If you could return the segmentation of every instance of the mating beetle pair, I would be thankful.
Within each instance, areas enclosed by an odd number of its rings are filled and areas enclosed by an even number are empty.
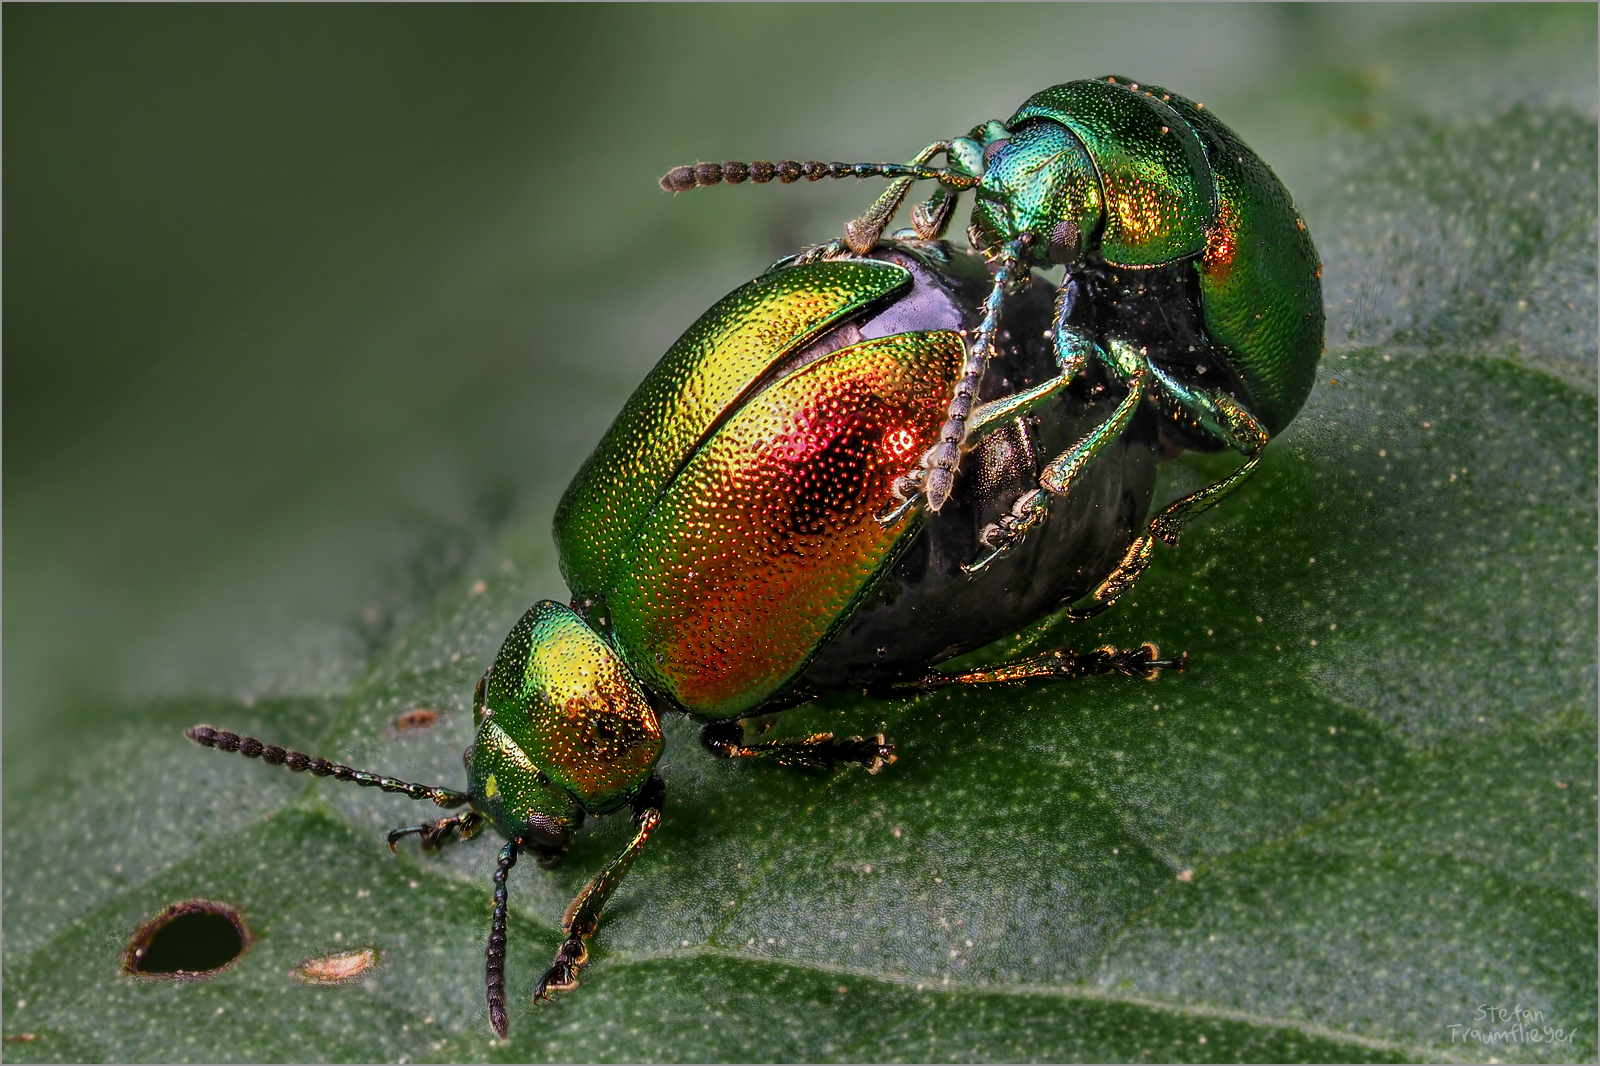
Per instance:
[[[1061,85],[1034,96],[1010,119],[928,147],[909,164],[708,164],[671,171],[661,183],[674,191],[724,181],[883,175],[894,179],[887,193],[837,241],[785,261],[716,304],[678,341],[637,390],[560,502],[554,526],[573,605],[538,603],[516,624],[476,690],[467,792],[417,785],[352,769],[203,726],[188,731],[195,742],[465,810],[460,815],[390,833],[390,844],[413,832],[429,847],[493,824],[509,840],[499,855],[486,966],[490,1025],[504,1037],[506,879],[523,849],[557,862],[586,816],[631,810],[636,835],[581,891],[564,916],[562,946],[534,995],[573,987],[603,907],[659,823],[664,789],[654,769],[663,747],[657,713],[672,709],[702,720],[704,745],[715,754],[810,767],[855,763],[875,772],[895,755],[883,736],[747,741],[742,722],[844,686],[907,696],[935,687],[1116,671],[1146,678],[1165,665],[1153,648],[1053,654],[960,675],[931,669],[935,663],[1003,636],[1069,603],[1082,615],[1105,609],[1138,578],[1157,538],[1173,544],[1185,521],[1235,490],[1306,398],[1320,352],[1322,320],[1316,255],[1287,195],[1265,165],[1198,105],[1159,90],[1112,78]],[[1233,447],[1247,457],[1237,473],[1168,507],[1146,524],[1157,457],[1174,449]],[[970,239],[996,271],[941,241],[960,192],[976,194]],[[879,239],[916,179],[939,182],[903,241]],[[1053,300],[1031,271],[1052,264],[1066,267]]]
[[[673,192],[728,181],[883,175],[896,179],[866,214],[847,225],[845,240],[813,250],[818,258],[869,251],[917,179],[938,181],[938,191],[911,213],[917,235],[932,240],[944,234],[961,191],[975,192],[969,241],[998,267],[984,320],[969,349],[937,443],[898,486],[901,495],[938,512],[951,493],[958,464],[972,437],[1002,412],[976,404],[1007,291],[1028,284],[1032,266],[1065,266],[1053,328],[1058,377],[1007,398],[1004,414],[1024,410],[1100,362],[1125,386],[1124,400],[1102,427],[1047,463],[1037,490],[1026,494],[988,538],[998,554],[1045,518],[1052,498],[1069,495],[1073,482],[1148,398],[1162,415],[1170,442],[1207,451],[1231,446],[1248,460],[1231,477],[1163,511],[1100,598],[1108,602],[1137,577],[1155,538],[1174,545],[1185,521],[1226,497],[1254,472],[1266,442],[1288,424],[1308,396],[1321,352],[1324,321],[1317,254],[1291,200],[1269,168],[1202,106],[1154,86],[1110,77],[1055,86],[1031,97],[1005,125],[993,121],[962,138],[931,143],[908,164],[734,163],[675,168],[660,183]],[[926,165],[942,152],[947,168]]]

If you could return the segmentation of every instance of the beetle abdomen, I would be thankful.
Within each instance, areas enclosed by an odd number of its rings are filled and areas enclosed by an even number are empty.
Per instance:
[[[554,524],[564,578],[579,599],[602,592],[623,550],[678,471],[723,418],[761,383],[778,359],[838,321],[910,284],[907,270],[876,261],[822,262],[771,273],[735,290],[702,316],[674,345],[635,391],[610,429],[569,486],[558,507]]]
[[[1288,192],[1268,166],[1208,111],[1185,98],[1154,87],[1146,87],[1155,94],[1171,98],[1167,102],[1201,138],[1216,184],[1217,214],[1199,268],[1205,325],[1213,340],[1231,352],[1230,363],[1248,391],[1251,407],[1271,435],[1279,433],[1296,415],[1311,391],[1323,342],[1324,322],[1318,255]]]
[[[885,529],[875,517],[892,499],[892,483],[936,441],[948,391],[965,356],[961,338],[954,331],[932,331],[868,340],[826,355],[762,392],[760,401],[740,408],[696,451],[639,528],[606,591],[616,646],[646,684],[696,714],[723,718],[759,705],[790,682],[881,575],[916,522],[911,517]]]

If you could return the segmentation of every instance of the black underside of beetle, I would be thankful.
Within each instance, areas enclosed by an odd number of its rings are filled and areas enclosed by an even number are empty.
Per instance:
[[[1246,395],[1226,352],[1213,343],[1204,328],[1199,277],[1194,259],[1186,259],[1156,267],[1133,269],[1097,264],[1076,272],[1088,292],[1083,326],[1101,342],[1117,336],[1147,349],[1150,361],[1178,382],[1198,388],[1220,388],[1241,401]],[[1176,447],[1206,452],[1219,450],[1225,445],[1180,406],[1155,389],[1153,402],[1165,440]]]
[[[1090,592],[1114,569],[1147,520],[1158,459],[1178,448],[1214,452],[1223,444],[1152,382],[1131,426],[1082,475],[1067,498],[1054,499],[1048,520],[979,575],[970,576],[961,568],[987,553],[980,534],[1034,487],[1044,466],[1108,417],[1125,392],[1105,368],[1094,362],[1068,389],[1010,426],[991,432],[963,461],[954,496],[923,527],[863,604],[823,648],[784,703],[821,689],[879,684],[918,677],[931,665],[1000,639]],[[1068,323],[1101,344],[1118,337],[1146,350],[1151,361],[1179,383],[1244,395],[1225,354],[1206,335],[1196,262],[1187,259],[1149,269],[1116,268],[1096,261],[1071,272],[1082,295]],[[973,329],[992,279],[971,256],[949,255],[938,246],[883,247],[873,255],[912,270],[914,291],[829,332],[797,359],[807,360],[861,339],[920,329]],[[1059,373],[1049,335],[1057,309],[1050,284],[1037,277],[1027,292],[1007,298],[1002,313],[997,355],[984,380],[983,401],[1042,383]],[[930,270],[916,255],[934,256]]]
[[[1048,521],[981,573],[971,577],[961,569],[988,552],[980,534],[1037,485],[1042,467],[1106,418],[1124,393],[1097,364],[1061,393],[1019,420],[990,433],[964,459],[953,496],[938,514],[930,515],[882,580],[808,667],[798,688],[806,690],[872,685],[920,676],[928,666],[1000,639],[1089,592],[1114,568],[1141,529],[1150,505],[1160,445],[1156,412],[1142,408],[1133,425],[1092,464],[1067,498],[1054,500]],[[821,338],[812,348],[820,353],[860,339],[920,329],[975,329],[982,300],[993,280],[973,258],[960,256],[932,271],[901,250],[883,249],[874,256],[906,266],[916,281],[912,293]],[[990,363],[980,398],[988,400],[1039,384],[1059,374],[1048,334],[1054,310],[1053,287],[1038,278],[1026,293],[1008,297],[1002,312],[998,357]]]

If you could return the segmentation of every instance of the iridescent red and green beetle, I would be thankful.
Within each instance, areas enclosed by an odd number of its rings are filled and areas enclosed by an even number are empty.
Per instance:
[[[741,723],[840,687],[863,687],[889,698],[943,686],[1115,672],[1148,677],[1166,665],[1154,648],[1055,653],[972,673],[944,673],[932,667],[1065,607],[1078,617],[1103,611],[1139,577],[1157,539],[1174,545],[1186,521],[1238,488],[1309,394],[1321,349],[1323,320],[1317,255],[1289,197],[1268,167],[1198,103],[1122,78],[1060,84],[1031,98],[1012,118],[927,147],[908,164],[730,163],[677,168],[661,180],[669,191],[726,182],[886,176],[892,185],[845,237],[784,261],[719,302],[684,334],[636,391],[560,502],[554,527],[573,604],[538,603],[516,625],[476,689],[468,791],[417,785],[352,769],[201,725],[188,733],[198,743],[464,810],[460,815],[391,832],[390,843],[415,833],[428,848],[492,824],[508,839],[499,856],[486,964],[490,1025],[504,1037],[506,877],[523,849],[557,862],[586,816],[631,810],[636,835],[567,908],[558,955],[533,995],[574,987],[602,909],[659,822],[664,790],[654,768],[664,748],[658,714],[674,710],[699,719],[710,752],[813,768],[856,763],[874,772],[895,756],[883,736],[747,741]],[[1233,475],[1147,518],[1157,458],[1179,448],[1229,448],[1247,459]],[[969,239],[991,266],[942,242],[960,193],[976,194]],[[939,183],[899,241],[880,238],[917,179]],[[1031,272],[1055,264],[1066,269],[1053,295]]]
[[[969,241],[997,267],[988,313],[971,345],[937,442],[897,488],[937,512],[948,498],[962,457],[982,419],[974,416],[1004,295],[1029,280],[1031,267],[1065,266],[1053,331],[1059,376],[1011,399],[1019,410],[1077,378],[1090,363],[1101,362],[1125,386],[1125,400],[1103,427],[1046,464],[1037,491],[1026,495],[989,538],[999,553],[1045,518],[1051,499],[1069,495],[1073,481],[1146,400],[1160,409],[1175,444],[1209,450],[1231,447],[1247,457],[1236,474],[1158,516],[1109,598],[1141,569],[1155,538],[1174,544],[1185,520],[1235,491],[1254,471],[1266,442],[1288,424],[1308,396],[1322,349],[1323,317],[1318,256],[1289,195],[1268,167],[1204,107],[1158,87],[1110,76],[1058,85],[1032,96],[1006,123],[991,122],[962,137],[927,145],[909,164],[729,163],[676,168],[660,180],[671,192],[724,182],[884,176],[895,180],[866,214],[846,225],[846,239],[812,250],[823,258],[870,250],[917,180],[937,181],[937,192],[911,212],[915,231],[924,240],[944,235],[961,192],[975,193]],[[1131,336],[1150,342],[1119,350],[1110,340]],[[943,153],[947,167],[927,165]]]

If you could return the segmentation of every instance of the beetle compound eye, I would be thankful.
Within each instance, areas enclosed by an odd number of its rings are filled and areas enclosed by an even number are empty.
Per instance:
[[[170,905],[135,933],[123,956],[123,970],[132,976],[171,979],[192,979],[209,977],[224,969],[240,956],[250,941],[249,933],[237,911],[225,904],[203,900],[190,900]]]
[[[1010,144],[1009,138],[994,141],[987,145],[983,151],[983,162],[985,167],[988,167],[992,162],[994,158]]]

